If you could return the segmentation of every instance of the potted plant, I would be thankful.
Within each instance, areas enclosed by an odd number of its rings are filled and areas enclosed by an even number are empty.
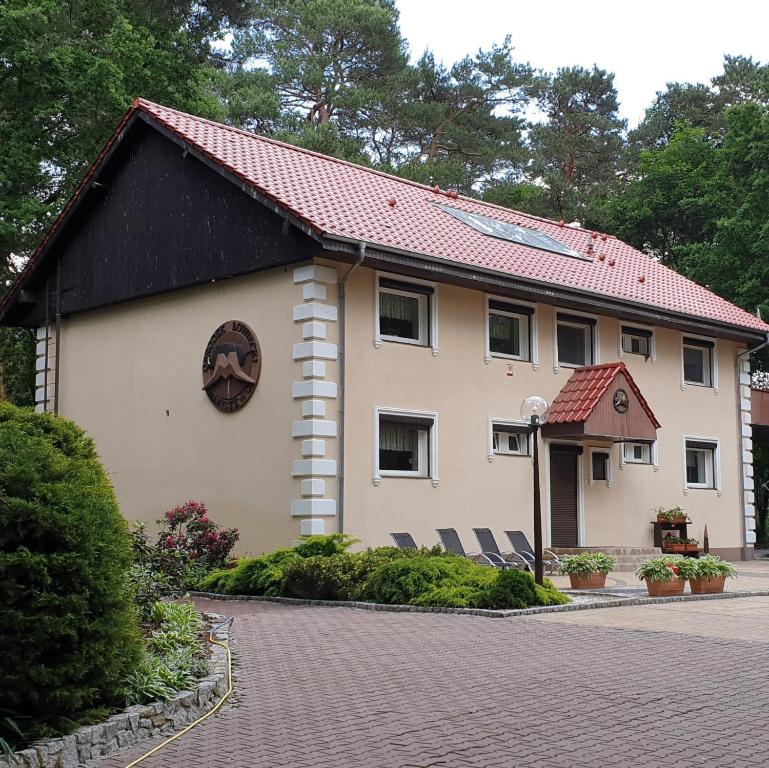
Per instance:
[[[697,539],[691,538],[683,538],[681,540],[683,547],[683,552],[697,552],[699,549],[699,543]]]
[[[682,540],[679,536],[668,532],[663,539],[663,547],[666,552],[676,553],[684,551]]]
[[[723,592],[726,578],[736,576],[736,571],[732,565],[715,555],[704,555],[693,561],[693,572],[689,577],[690,587],[693,594],[710,594]]]
[[[685,558],[677,555],[652,558],[642,563],[636,571],[636,574],[640,580],[645,581],[649,596],[657,597],[683,594],[686,582],[686,575],[681,571],[687,568],[684,562]]]
[[[672,523],[677,524],[686,523],[690,523],[691,521],[685,511],[679,507],[675,507],[665,511],[663,507],[659,507],[655,509],[656,519],[657,523]]]
[[[588,589],[601,588],[605,586],[606,576],[616,565],[616,559],[606,553],[594,551],[589,551],[571,555],[565,555],[562,559],[559,566],[559,574],[569,575],[572,589]]]

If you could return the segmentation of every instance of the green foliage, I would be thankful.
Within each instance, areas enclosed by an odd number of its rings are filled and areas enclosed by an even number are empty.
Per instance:
[[[70,421],[0,403],[0,602],[3,630],[0,634],[0,650],[4,671],[4,705],[29,733],[64,716],[71,718],[91,706],[116,702],[121,682],[141,656],[141,642],[127,574],[132,560],[127,530],[110,484],[102,468],[90,437]]]
[[[345,552],[349,547],[357,541],[346,534],[340,533],[335,533],[327,535],[315,535],[302,537],[302,543],[294,548],[294,552],[301,557],[324,556],[328,556]]]
[[[537,597],[537,605],[547,606],[567,604],[571,600],[568,596],[560,592],[549,579],[544,579],[543,585],[535,585],[535,590]]]
[[[177,691],[190,688],[196,680],[207,673],[206,652],[202,637],[205,624],[192,605],[182,603],[156,602],[150,611],[150,620],[155,627],[148,640],[146,653],[137,667],[128,674],[123,684],[123,693],[127,705],[168,699]]]
[[[559,574],[571,574],[583,576],[588,576],[594,573],[608,573],[613,570],[616,564],[615,558],[602,552],[584,552],[579,554],[569,555],[565,555],[561,560],[559,567]]]
[[[35,354],[35,336],[32,330],[21,328],[0,328],[0,399],[6,399],[15,405],[24,406],[34,405],[35,376],[34,364]]]
[[[522,609],[538,603],[537,594],[535,588],[536,584],[531,574],[527,572],[512,569],[508,569],[499,573],[491,586],[487,589],[486,598],[488,607],[498,609]]]
[[[345,553],[338,553],[329,555],[316,555],[297,559],[289,564],[284,571],[284,578],[281,589],[281,594],[288,597],[323,600],[348,600],[352,597],[356,580],[356,558]]]
[[[715,578],[721,576],[732,577],[736,577],[737,573],[736,569],[729,563],[714,555],[707,554],[701,555],[698,559],[690,558],[693,562],[693,574],[688,575],[688,578],[696,578],[706,579]]]
[[[412,599],[411,604],[416,606],[439,607],[472,608],[484,607],[485,599],[485,594],[482,589],[475,587],[463,585],[464,586],[449,586],[431,587],[423,593]]]
[[[685,574],[690,565],[689,561],[694,559],[675,555],[669,555],[650,559],[642,563],[636,571],[636,574],[640,580],[655,581],[669,581],[679,578],[688,578]]]

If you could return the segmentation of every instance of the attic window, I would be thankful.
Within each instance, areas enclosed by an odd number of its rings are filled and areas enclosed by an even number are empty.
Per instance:
[[[447,206],[439,205],[440,209],[477,231],[483,234],[538,249],[583,260],[591,261],[579,253],[541,231]]]

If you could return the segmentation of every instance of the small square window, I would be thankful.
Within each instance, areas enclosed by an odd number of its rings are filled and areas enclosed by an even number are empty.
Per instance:
[[[425,346],[429,344],[430,336],[430,305],[432,288],[419,285],[400,282],[383,278],[379,281],[378,298],[379,309],[378,320],[378,334],[384,340],[396,341]]]
[[[651,354],[652,331],[623,325],[621,329],[621,341],[622,351],[626,353],[640,355],[648,358]]]
[[[594,451],[591,456],[591,479],[594,481],[609,481],[609,453]]]
[[[495,311],[490,311],[488,317],[489,350],[491,354],[523,360],[529,360],[529,316]]]
[[[418,477],[427,477],[430,473],[430,454],[429,450],[430,434],[433,424],[431,420],[419,417],[393,416],[382,414],[379,419],[378,471],[383,475],[394,475]]]
[[[651,446],[646,443],[623,443],[623,458],[625,463],[651,464]]]
[[[713,379],[713,343],[685,338],[683,344],[683,364],[684,382],[688,384],[711,387]]]
[[[566,316],[558,314],[557,319],[556,337],[557,345],[557,356],[558,364],[579,367],[593,364],[593,321],[584,320],[575,316]]]
[[[494,428],[492,433],[493,439],[493,453],[499,455],[528,455],[529,451],[528,434],[524,432],[513,432],[502,429],[498,429]]]
[[[686,441],[685,459],[686,465],[686,486],[690,488],[700,488],[711,489],[715,487],[716,445],[697,441]]]

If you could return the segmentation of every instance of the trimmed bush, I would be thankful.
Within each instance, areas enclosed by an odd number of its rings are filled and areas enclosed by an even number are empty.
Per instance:
[[[29,735],[41,724],[56,724],[60,718],[74,719],[82,710],[102,704],[117,703],[122,682],[141,657],[142,647],[132,592],[127,576],[132,559],[127,527],[90,438],[71,421],[0,403],[0,666],[3,671],[3,709],[11,713]]]
[[[349,600],[354,593],[358,574],[359,559],[343,552],[328,556],[319,555],[298,559],[289,563],[285,569],[281,592],[283,596],[305,599],[332,600]]]
[[[535,588],[536,584],[531,574],[523,571],[508,569],[498,573],[497,577],[487,590],[485,595],[486,607],[497,609],[519,609],[538,604],[537,594]]]

